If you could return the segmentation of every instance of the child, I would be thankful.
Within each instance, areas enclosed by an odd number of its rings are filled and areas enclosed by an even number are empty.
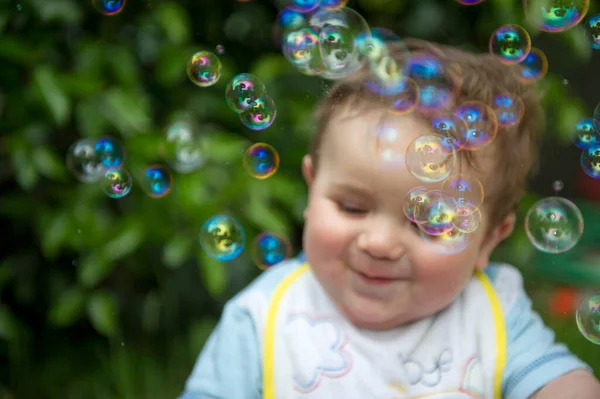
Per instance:
[[[395,51],[392,45],[387,61],[403,65],[422,91],[419,106],[411,112],[390,112],[390,86],[374,65],[336,82],[316,111],[317,131],[309,154],[303,158],[302,169],[309,191],[301,256],[272,267],[226,304],[220,322],[206,344],[188,381],[182,399],[201,398],[321,398],[368,399],[433,398],[437,399],[500,398],[600,398],[600,386],[589,367],[554,340],[554,335],[532,309],[517,268],[503,264],[489,264],[489,257],[496,246],[511,233],[516,220],[514,210],[524,190],[526,176],[535,164],[536,138],[542,127],[542,112],[535,90],[520,82],[518,71],[499,62],[494,56],[474,54],[421,41],[406,40],[407,51]],[[521,99],[525,114],[511,127],[473,129],[472,142],[490,142],[475,151],[457,149],[455,163],[419,164],[409,171],[410,161],[383,168],[377,149],[384,145],[388,155],[412,157],[407,151],[415,139],[432,133],[435,126],[455,135],[449,124],[431,124],[436,117],[469,101],[491,105],[496,96],[508,93]],[[443,183],[427,176],[447,169],[482,184],[486,198],[479,208],[479,227],[471,233],[425,234],[423,226],[410,221],[416,212],[404,198],[415,186],[438,191]],[[393,133],[386,145],[374,141],[383,122]],[[451,145],[458,145],[461,138],[454,135]],[[410,104],[410,96],[405,96],[403,105]]]

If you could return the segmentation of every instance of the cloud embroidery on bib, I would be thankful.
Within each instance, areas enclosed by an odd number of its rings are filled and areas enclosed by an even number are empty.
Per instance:
[[[290,343],[291,361],[293,365],[294,373],[295,389],[300,392],[305,393],[311,392],[318,388],[324,378],[334,379],[342,377],[348,373],[352,367],[352,356],[345,348],[348,341],[341,328],[339,321],[332,317],[312,317],[307,314],[302,313],[289,316],[286,325],[286,332],[287,338]]]

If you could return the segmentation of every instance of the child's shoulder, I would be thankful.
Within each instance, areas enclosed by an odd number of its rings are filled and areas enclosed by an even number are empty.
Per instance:
[[[490,286],[505,312],[513,308],[515,304],[519,301],[527,298],[523,285],[523,277],[520,271],[514,266],[504,263],[491,263],[481,273],[484,277],[479,279],[484,285],[488,284],[485,280],[489,282]]]

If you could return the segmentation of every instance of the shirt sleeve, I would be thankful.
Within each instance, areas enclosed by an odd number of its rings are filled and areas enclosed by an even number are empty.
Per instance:
[[[219,323],[211,334],[199,356],[185,386],[184,392],[180,395],[179,399],[257,399],[262,396],[261,369],[257,336],[253,319],[247,310],[231,301],[226,305]]]
[[[504,374],[503,385],[504,398],[509,399],[521,399],[528,398],[545,385],[558,377],[576,369],[587,369],[593,373],[592,369],[570,352],[568,348],[563,344],[555,342],[555,335],[553,331],[544,325],[542,318],[532,308],[531,301],[520,286],[516,299],[505,318],[507,334],[507,361]]]

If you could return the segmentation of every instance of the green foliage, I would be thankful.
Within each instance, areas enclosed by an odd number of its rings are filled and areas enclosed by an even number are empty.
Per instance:
[[[259,273],[246,252],[236,261],[222,264],[204,255],[198,244],[198,233],[203,221],[220,212],[234,215],[246,228],[248,248],[255,236],[266,230],[288,235],[298,252],[301,238],[295,235],[307,199],[298,168],[313,130],[309,122],[311,108],[325,87],[320,80],[299,74],[273,45],[272,26],[278,10],[266,1],[233,4],[216,1],[128,2],[124,11],[112,17],[99,14],[90,3],[71,0],[33,0],[0,4],[0,126],[1,180],[0,215],[5,223],[0,264],[0,398],[174,398],[181,390],[198,353],[217,320],[223,303]],[[451,35],[453,44],[486,47],[491,30],[502,23],[526,20],[514,1],[490,1],[465,13],[455,1],[361,0],[352,4],[374,26],[385,26],[403,35],[413,35],[443,42]],[[69,173],[64,160],[68,147],[79,138],[97,138],[108,135],[118,138],[127,150],[125,165],[134,177],[134,188],[128,196],[116,201],[105,196],[100,185],[80,183]],[[140,188],[140,176],[148,165],[167,162],[165,136],[168,123],[183,117],[194,120],[205,137],[206,166],[190,174],[175,174],[173,192],[161,199],[148,198]],[[264,132],[246,130],[223,100],[225,86],[232,77],[244,71],[259,75],[279,108],[276,123]],[[551,74],[540,86],[547,92],[546,106],[557,118],[546,139],[568,142],[573,121],[591,113],[562,83],[562,78]],[[214,86],[200,89],[188,81],[185,71],[187,60],[198,50],[213,50],[218,43],[225,46],[222,77]],[[241,155],[251,143],[261,141],[274,145],[282,158],[279,173],[263,182],[250,178],[242,168]],[[506,245],[503,258],[525,266],[534,255],[521,228]],[[565,62],[585,62],[591,55],[579,28],[556,38],[571,50]],[[590,362],[588,347],[579,343],[572,346]],[[572,325],[561,336],[575,333]]]

